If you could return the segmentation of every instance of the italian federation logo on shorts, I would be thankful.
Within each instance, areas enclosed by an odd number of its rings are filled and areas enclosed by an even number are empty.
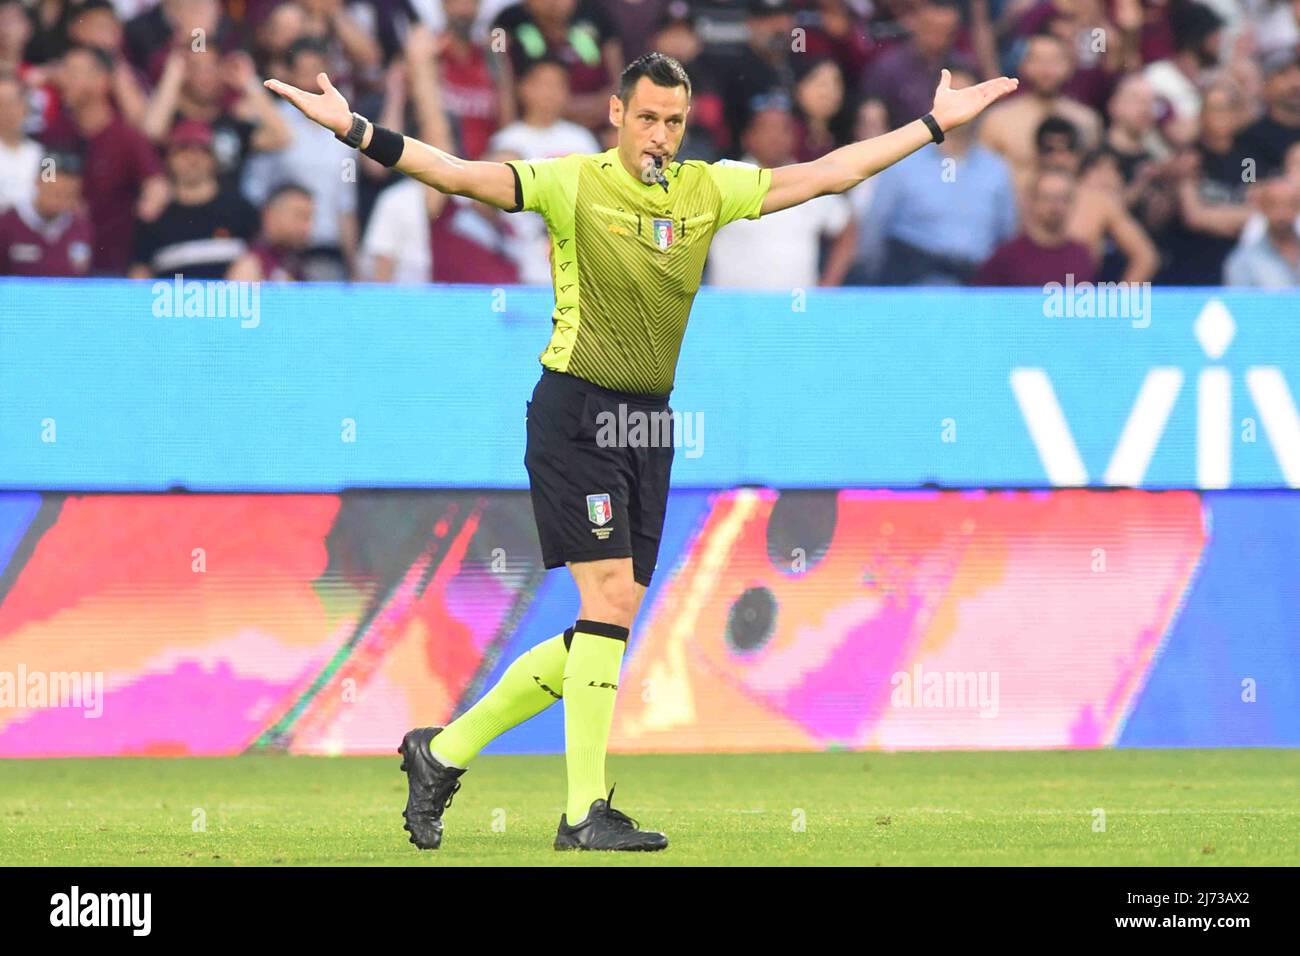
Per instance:
[[[672,243],[674,238],[673,223],[672,219],[655,219],[652,221],[654,239],[658,247],[662,250],[667,250]]]
[[[612,511],[609,494],[597,494],[586,496],[589,520],[598,527],[605,526],[612,518]]]

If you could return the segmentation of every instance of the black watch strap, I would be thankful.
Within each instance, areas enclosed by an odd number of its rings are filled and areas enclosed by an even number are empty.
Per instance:
[[[354,112],[352,116],[352,124],[346,135],[339,137],[336,133],[336,138],[351,148],[360,148],[362,143],[368,122],[365,118]]]
[[[921,117],[921,121],[926,125],[930,132],[934,143],[942,143],[945,137],[943,131],[931,113],[928,113]]]

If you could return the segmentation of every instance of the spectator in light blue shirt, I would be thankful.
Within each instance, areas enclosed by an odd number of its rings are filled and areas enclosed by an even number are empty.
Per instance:
[[[1000,244],[1014,236],[1017,228],[1016,199],[1010,171],[1002,157],[978,144],[970,124],[947,133],[943,144],[922,149],[877,176],[875,191],[860,232],[861,260],[876,255],[883,264],[880,276],[856,275],[858,280],[893,285],[952,285],[965,283]],[[953,70],[953,87],[973,84],[975,77]]]
[[[1262,209],[1265,225],[1263,233],[1252,237],[1245,234],[1235,249],[1227,258],[1224,269],[1224,283],[1230,286],[1278,289],[1300,287],[1300,189],[1286,177],[1279,175],[1260,184],[1255,199]]]

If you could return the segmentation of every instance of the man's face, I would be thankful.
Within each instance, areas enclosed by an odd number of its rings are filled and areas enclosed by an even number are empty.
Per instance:
[[[326,70],[326,62],[324,57],[318,53],[309,51],[300,51],[289,66],[290,77],[289,82],[293,85],[310,92],[319,92],[319,87],[316,80],[317,75]]]
[[[1049,170],[1073,174],[1078,172],[1081,160],[1076,147],[1072,145],[1070,136],[1065,133],[1049,133],[1042,137],[1038,145],[1039,168],[1045,171]]]
[[[1212,87],[1205,94],[1199,119],[1204,136],[1215,138],[1230,137],[1234,135],[1241,124],[1242,111],[1240,102],[1230,92],[1222,87]]]
[[[1143,133],[1154,126],[1156,101],[1150,85],[1142,78],[1135,76],[1123,81],[1116,90],[1109,104],[1110,117],[1118,125],[1134,133]]]
[[[794,22],[792,15],[778,12],[749,16],[747,23],[751,46],[756,49],[773,53],[784,52],[789,48]]]
[[[109,78],[107,74],[89,52],[82,50],[71,50],[63,57],[58,73],[58,83],[63,100],[75,108],[93,100],[105,98],[108,90]]]
[[[1045,96],[1055,96],[1068,80],[1073,69],[1065,48],[1059,41],[1049,37],[1037,36],[1030,40],[1020,67],[1020,76],[1031,90]]]
[[[292,43],[302,35],[304,24],[304,16],[302,8],[294,3],[282,3],[270,13],[260,31],[261,40],[268,50],[279,52],[286,50]]]
[[[478,0],[443,0],[443,9],[448,29],[457,36],[468,37],[478,13],[480,4]]]
[[[926,3],[917,9],[912,20],[912,30],[916,47],[925,56],[933,58],[946,53],[955,36],[960,23],[960,13],[955,7]]]
[[[26,103],[23,90],[19,83],[11,79],[2,79],[0,83],[0,138],[13,139],[22,135],[26,115]]]
[[[1260,203],[1270,229],[1276,232],[1283,232],[1294,229],[1295,223],[1300,213],[1300,192],[1288,178],[1280,176],[1265,182],[1261,188]]]
[[[526,0],[526,8],[537,21],[544,23],[560,23],[567,22],[572,16],[576,7],[577,0]]]
[[[34,204],[39,215],[46,219],[51,219],[79,208],[82,192],[82,176],[56,170],[52,177],[42,176],[38,178]]]
[[[690,25],[684,22],[674,22],[666,25],[655,34],[651,48],[674,58],[683,63],[688,63],[700,54],[701,44],[697,35]]]
[[[1030,203],[1030,213],[1037,225],[1050,234],[1058,236],[1064,233],[1065,228],[1074,198],[1074,183],[1072,178],[1067,175],[1059,173],[1051,173],[1040,176],[1034,187]]]
[[[679,150],[685,131],[689,102],[685,86],[661,87],[647,77],[640,77],[625,107],[616,93],[610,99],[610,122],[619,129],[619,152],[626,166],[643,171],[653,167],[653,156],[660,156],[665,168]]]
[[[1267,80],[1264,89],[1264,97],[1271,110],[1285,113],[1291,116],[1300,116],[1300,64],[1296,64],[1276,73]]]
[[[788,110],[768,107],[755,114],[745,132],[744,137],[745,148],[762,166],[769,167],[785,165],[791,160],[795,144],[793,120]]]
[[[174,182],[179,186],[192,186],[203,183],[213,178],[215,173],[215,161],[209,147],[188,144],[169,148],[167,155],[167,165]]]
[[[20,54],[31,37],[32,29],[30,21],[18,3],[7,3],[0,7],[0,52],[12,55]]]
[[[547,63],[532,68],[521,83],[519,92],[525,114],[534,121],[549,124],[554,122],[561,116],[569,94],[569,86],[567,72],[559,65]]]
[[[268,240],[274,245],[293,250],[301,250],[307,247],[310,239],[314,212],[313,202],[310,196],[294,191],[282,193],[266,210],[264,227]]]

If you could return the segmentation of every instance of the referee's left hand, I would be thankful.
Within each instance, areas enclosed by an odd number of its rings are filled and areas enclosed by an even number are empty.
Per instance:
[[[310,93],[276,79],[264,80],[264,87],[285,98],[311,120],[332,131],[338,136],[344,136],[349,132],[352,122],[352,113],[346,100],[332,85],[327,75],[323,71],[317,75],[317,81],[323,92],[319,94]]]

